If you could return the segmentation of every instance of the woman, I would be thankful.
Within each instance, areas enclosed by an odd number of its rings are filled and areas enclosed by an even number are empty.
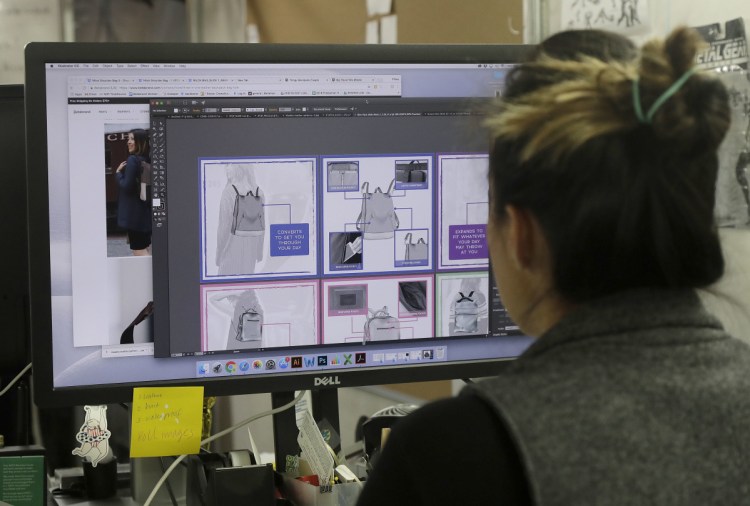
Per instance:
[[[497,377],[468,387],[460,397],[428,405],[396,425],[360,498],[360,505],[381,504],[643,505],[747,504],[750,493],[750,373],[750,347],[725,333],[718,321],[703,309],[693,289],[709,285],[722,275],[724,262],[713,220],[714,189],[718,165],[716,151],[727,129],[730,115],[726,90],[716,80],[691,69],[700,39],[691,30],[679,29],[662,42],[646,43],[637,61],[607,51],[575,55],[544,43],[542,52],[511,74],[499,112],[488,122],[496,136],[490,159],[490,210],[488,240],[493,269],[504,304],[524,332],[537,338],[527,351]]]
[[[220,198],[217,229],[216,263],[219,275],[238,275],[255,273],[256,264],[264,259],[264,242],[265,234],[264,230],[242,234],[232,230],[236,227],[238,198],[257,198],[262,206],[265,201],[265,195],[262,189],[257,185],[254,173],[254,167],[252,163],[227,164],[226,171],[227,181]]]
[[[118,166],[115,176],[120,189],[118,204],[118,225],[127,231],[129,245],[134,256],[145,256],[150,255],[150,251],[152,227],[151,204],[150,200],[141,200],[140,178],[142,171],[142,162],[150,163],[150,151],[148,134],[146,130],[140,129],[134,129],[129,132],[127,144],[129,155],[127,159]]]

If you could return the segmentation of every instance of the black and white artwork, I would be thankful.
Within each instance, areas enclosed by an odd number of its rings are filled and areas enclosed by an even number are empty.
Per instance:
[[[566,29],[573,29],[588,28],[613,30],[623,32],[638,32],[647,30],[649,26],[649,6],[647,0],[563,0],[561,4],[562,26]]]
[[[750,75],[747,71],[722,72],[718,76],[725,84],[729,92],[732,115],[732,123],[719,152],[720,167],[717,182],[716,205],[715,213],[719,227],[750,227]]]

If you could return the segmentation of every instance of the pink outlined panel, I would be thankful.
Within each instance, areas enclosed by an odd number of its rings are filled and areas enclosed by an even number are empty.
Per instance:
[[[205,285],[201,289],[201,351],[245,350],[263,348],[279,348],[312,345],[321,343],[319,328],[319,280],[290,282],[263,282]],[[261,333],[259,341],[240,341],[237,337],[241,310],[236,309],[238,304],[245,308],[254,306],[259,314]]]
[[[330,279],[322,281],[322,292],[327,294],[332,287],[367,286],[367,305],[370,310],[376,311],[386,308],[388,315],[399,319],[400,339],[411,339],[430,338],[435,336],[434,298],[434,276],[430,274],[420,275],[378,276],[363,278]],[[328,297],[324,297],[321,313],[325,316],[321,324],[321,333],[324,344],[366,342],[364,329],[368,316],[363,314],[353,315],[340,315],[330,311]],[[420,301],[426,310],[413,313],[402,307],[399,298],[399,282],[423,282],[426,286],[425,301]]]

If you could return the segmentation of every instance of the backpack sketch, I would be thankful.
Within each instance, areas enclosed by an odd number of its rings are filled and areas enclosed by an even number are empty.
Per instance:
[[[369,181],[362,184],[362,204],[361,211],[356,221],[357,230],[362,231],[364,239],[375,240],[392,238],[395,230],[399,228],[399,221],[395,211],[392,196],[395,180],[391,180],[386,192],[383,192],[379,186],[372,192],[369,191]]]
[[[381,309],[375,310],[369,309],[369,315],[364,327],[365,334],[363,344],[372,341],[383,341],[396,340],[400,339],[400,324],[398,319],[390,315],[386,306]]]
[[[243,349],[252,348],[258,348],[262,347],[263,309],[254,290],[250,289],[243,292],[236,301],[232,321],[230,328],[230,343],[232,339],[243,344]]]
[[[240,193],[236,186],[232,185],[236,194],[233,214],[232,231],[232,235],[243,236],[262,236],[265,230],[264,203],[260,193],[260,188],[257,186],[254,194],[252,190],[248,190],[245,194]]]
[[[477,301],[474,297],[474,290],[466,294],[460,291],[455,302],[454,308],[455,332],[468,333],[477,332],[478,328],[478,322],[480,314],[479,305]]]

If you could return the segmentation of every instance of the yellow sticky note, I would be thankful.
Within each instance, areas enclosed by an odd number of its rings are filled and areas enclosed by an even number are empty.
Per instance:
[[[130,457],[151,457],[199,453],[202,423],[203,387],[160,387],[158,388],[134,388],[133,393],[131,442]]]

